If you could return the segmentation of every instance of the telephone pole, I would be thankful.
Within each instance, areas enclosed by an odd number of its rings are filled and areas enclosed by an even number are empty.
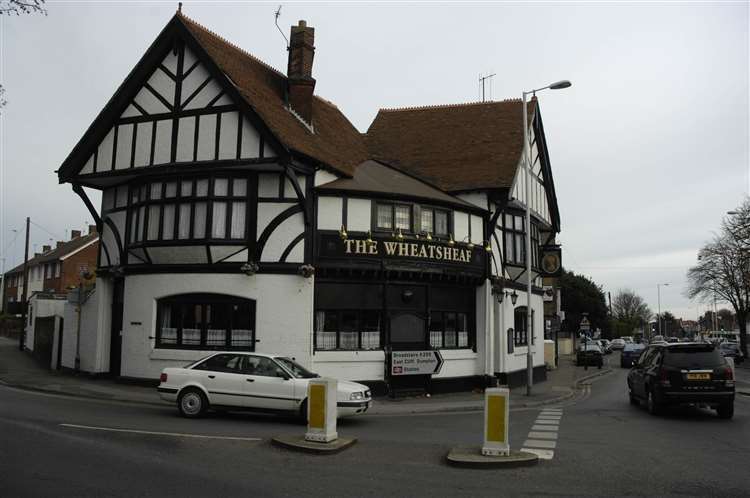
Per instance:
[[[26,226],[25,249],[23,269],[23,286],[22,309],[22,325],[19,336],[19,347],[20,351],[24,351],[25,331],[27,316],[27,312],[28,308],[27,304],[28,286],[28,259],[29,243],[30,221],[30,217],[26,217]]]

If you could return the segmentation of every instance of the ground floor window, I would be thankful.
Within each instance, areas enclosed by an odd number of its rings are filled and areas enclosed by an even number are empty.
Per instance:
[[[212,294],[183,294],[162,299],[158,301],[156,341],[156,347],[164,348],[222,350],[223,349],[239,349],[253,351],[255,344],[255,301],[231,296]]]
[[[317,310],[315,314],[315,349],[320,350],[375,350],[381,348],[381,313],[377,310]]]
[[[465,348],[469,347],[469,322],[467,313],[447,311],[432,311],[430,315],[430,346],[434,348],[446,349],[455,348]]]
[[[527,308],[524,306],[520,306],[514,309],[514,346],[528,346],[530,337],[531,344],[534,344],[534,329],[533,325],[534,321],[534,309],[531,313],[531,327],[527,329]]]

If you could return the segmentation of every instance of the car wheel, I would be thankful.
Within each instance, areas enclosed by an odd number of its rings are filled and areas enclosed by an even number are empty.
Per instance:
[[[721,403],[717,408],[717,413],[720,418],[725,419],[732,419],[734,411],[734,406],[733,402]]]
[[[178,409],[181,415],[187,418],[197,418],[202,416],[208,408],[208,401],[202,391],[194,388],[189,388],[183,390],[180,394],[177,401]]]
[[[647,395],[647,406],[648,412],[652,415],[659,415],[661,411],[661,406],[656,400],[655,394],[653,389],[649,389]]]
[[[635,406],[639,405],[639,401],[638,400],[632,392],[632,390],[629,390],[628,397],[629,395],[629,400],[630,404]]]

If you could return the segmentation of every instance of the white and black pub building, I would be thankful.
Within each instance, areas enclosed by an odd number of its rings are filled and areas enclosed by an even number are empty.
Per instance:
[[[559,231],[559,216],[538,102],[529,102],[529,132],[534,174],[528,177],[520,166],[523,138],[520,100],[379,111],[366,133],[359,133],[334,104],[313,94],[314,30],[302,21],[291,29],[287,74],[283,74],[178,12],[168,23],[60,167],[59,181],[71,184],[96,219],[101,239],[96,288],[99,315],[96,329],[88,332],[98,372],[130,378],[157,379],[163,367],[185,364],[215,350],[250,350],[285,354],[322,375],[383,385],[410,385],[392,375],[388,364],[390,351],[439,350],[445,363],[430,381],[432,390],[480,384],[495,376],[504,384],[524,382],[527,347],[534,350],[535,377],[544,378],[543,318],[540,255]],[[525,231],[531,230],[534,289],[530,303],[525,302]],[[82,187],[102,190],[102,206],[94,206]],[[532,225],[526,228],[523,213],[528,201],[532,214]],[[534,322],[526,325],[526,309],[532,306]],[[525,199],[525,181],[531,181],[532,198]],[[411,384],[427,381],[415,375]]]

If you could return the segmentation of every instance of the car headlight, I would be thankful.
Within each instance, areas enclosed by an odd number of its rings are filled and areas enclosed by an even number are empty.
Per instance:
[[[371,392],[372,391],[369,390],[365,391],[365,398],[369,399],[370,397],[371,399]]]
[[[365,397],[364,393],[362,392],[355,392],[350,394],[350,400],[363,400]]]

